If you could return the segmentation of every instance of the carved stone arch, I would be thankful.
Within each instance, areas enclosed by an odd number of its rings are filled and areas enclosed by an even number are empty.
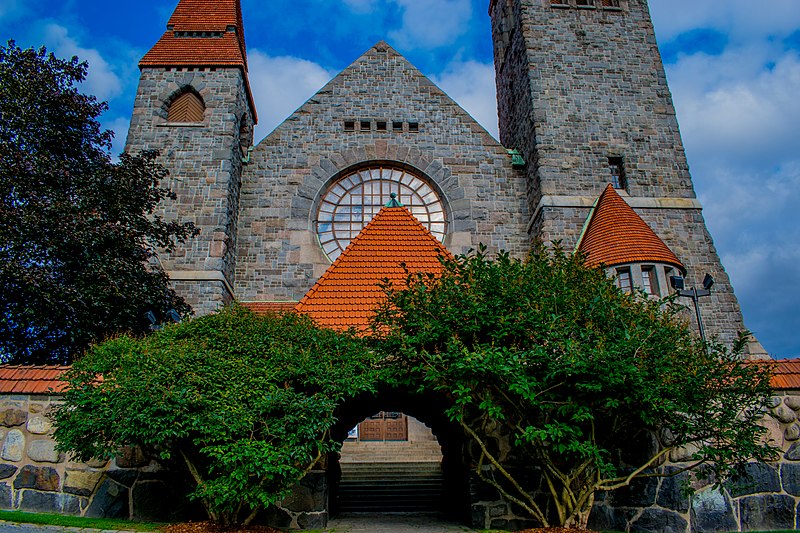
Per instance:
[[[371,165],[387,164],[409,169],[428,181],[438,193],[444,205],[449,229],[453,221],[471,218],[471,203],[461,187],[457,176],[453,175],[449,168],[442,164],[439,160],[430,158],[418,148],[392,145],[382,147],[370,145],[348,150],[322,160],[311,169],[311,175],[306,178],[300,186],[299,197],[306,199],[309,230],[315,231],[313,224],[320,199],[330,185],[350,170]]]

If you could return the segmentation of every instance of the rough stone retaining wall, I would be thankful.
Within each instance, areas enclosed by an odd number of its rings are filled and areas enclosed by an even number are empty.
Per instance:
[[[40,512],[54,512],[95,517],[131,518],[138,520],[174,520],[203,514],[183,497],[187,488],[136,449],[126,449],[109,461],[76,462],[55,450],[52,423],[48,416],[60,397],[43,395],[0,395],[0,508]],[[589,526],[600,530],[665,532],[679,533],[800,529],[800,392],[791,392],[774,396],[764,422],[773,441],[781,447],[781,459],[775,464],[752,464],[747,468],[752,478],[751,483],[738,486],[728,484],[719,491],[708,485],[693,485],[697,492],[690,498],[681,491],[688,474],[668,478],[636,480],[629,488],[598,495]],[[308,529],[325,527],[328,519],[328,484],[325,470],[314,470],[282,504],[268,513],[268,520],[277,527]],[[515,529],[530,525],[492,490],[473,476],[471,495],[473,527]],[[691,448],[672,453],[665,470],[676,469],[694,453]]]
[[[591,529],[621,531],[663,533],[684,533],[782,530],[800,529],[800,391],[784,391],[773,397],[763,423],[769,430],[768,438],[781,449],[780,460],[774,464],[752,463],[746,468],[752,480],[735,485],[729,483],[716,490],[711,483],[690,482],[687,472],[670,477],[635,480],[630,487],[597,495],[589,525]],[[482,483],[474,476],[472,480],[472,519],[474,527],[505,529],[529,527],[533,524],[515,513],[513,507],[501,499],[495,490]],[[689,447],[672,453],[668,463],[659,468],[664,472],[674,471],[681,468],[696,450]],[[696,492],[690,497],[684,493],[683,488],[688,482]]]

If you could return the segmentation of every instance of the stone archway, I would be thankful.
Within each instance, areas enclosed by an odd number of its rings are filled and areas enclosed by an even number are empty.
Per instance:
[[[469,466],[465,460],[467,439],[459,426],[448,419],[444,412],[452,405],[445,396],[431,392],[419,393],[407,388],[387,388],[372,394],[363,395],[347,401],[337,413],[338,422],[331,431],[332,437],[340,442],[346,439],[349,430],[366,418],[380,411],[398,411],[415,418],[429,427],[438,441],[442,451],[443,496],[440,511],[447,519],[466,524],[470,523],[470,513]],[[341,472],[338,454],[330,454],[327,464],[328,485],[330,489],[329,502],[329,511],[333,514],[337,513],[336,498]]]

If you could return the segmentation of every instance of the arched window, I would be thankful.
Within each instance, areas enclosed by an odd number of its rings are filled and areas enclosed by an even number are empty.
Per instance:
[[[395,193],[398,201],[432,233],[440,242],[444,239],[446,228],[446,219],[443,203],[436,192],[425,180],[405,169],[386,165],[378,165],[354,171],[345,175],[328,188],[322,197],[317,216],[317,233],[321,245],[330,260],[334,261],[351,241],[391,198],[391,194]]]
[[[205,106],[200,96],[193,92],[187,91],[179,96],[170,104],[168,112],[168,122],[184,122],[191,123],[202,122],[204,119]]]

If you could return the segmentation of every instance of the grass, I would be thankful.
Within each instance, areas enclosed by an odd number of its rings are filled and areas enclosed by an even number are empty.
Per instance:
[[[68,527],[91,528],[106,530],[120,530],[152,532],[165,523],[145,522],[136,522],[118,519],[92,518],[54,514],[36,513],[17,511],[0,511],[0,520],[5,521],[32,524],[60,526]]]

